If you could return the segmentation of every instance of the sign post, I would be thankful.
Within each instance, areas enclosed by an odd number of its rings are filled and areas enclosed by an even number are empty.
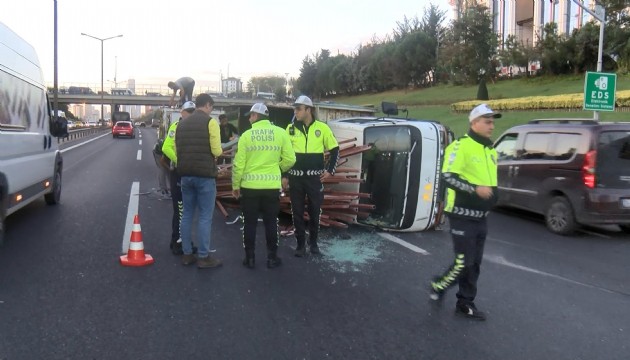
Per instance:
[[[583,110],[602,111],[614,111],[615,106],[616,74],[596,72],[586,72],[586,76],[584,90],[584,101]]]

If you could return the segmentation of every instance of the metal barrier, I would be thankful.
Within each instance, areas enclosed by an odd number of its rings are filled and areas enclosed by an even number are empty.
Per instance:
[[[89,128],[83,128],[69,131],[68,136],[63,138],[57,138],[57,143],[62,143],[75,140],[81,138],[96,134],[100,134],[106,132],[111,132],[111,127],[91,127]]]

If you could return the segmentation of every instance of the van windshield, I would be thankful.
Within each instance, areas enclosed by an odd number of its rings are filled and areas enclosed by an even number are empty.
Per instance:
[[[597,186],[607,188],[621,188],[630,189],[630,131],[606,131],[599,134],[596,164]]]

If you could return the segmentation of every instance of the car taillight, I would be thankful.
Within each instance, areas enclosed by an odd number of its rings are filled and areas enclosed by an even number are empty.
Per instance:
[[[596,154],[597,154],[596,150],[592,150],[585,154],[584,162],[582,168],[582,173],[584,185],[589,188],[595,188],[595,176]]]

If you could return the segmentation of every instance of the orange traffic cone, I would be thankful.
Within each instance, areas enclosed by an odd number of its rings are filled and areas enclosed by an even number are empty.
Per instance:
[[[148,265],[154,263],[152,256],[144,253],[144,248],[142,240],[141,228],[138,215],[135,215],[134,220],[130,241],[129,247],[127,255],[120,256],[120,261],[122,265],[127,266],[143,266]]]

